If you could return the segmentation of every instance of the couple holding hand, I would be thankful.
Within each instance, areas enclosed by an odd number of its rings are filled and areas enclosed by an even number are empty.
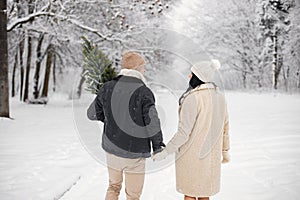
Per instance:
[[[151,147],[153,151],[152,158],[155,162],[162,160],[172,153],[176,153],[176,190],[183,194],[185,200],[207,200],[213,195],[220,191],[221,163],[229,162],[229,153],[228,116],[226,102],[224,96],[212,81],[213,76],[220,67],[220,63],[216,60],[203,61],[191,67],[189,87],[179,100],[178,123],[178,130],[168,144],[164,145],[160,122],[155,106],[155,99],[153,93],[147,86],[143,75],[145,71],[145,61],[142,56],[135,52],[128,51],[123,54],[122,61],[122,68],[118,76],[107,82],[99,89],[97,96],[88,109],[87,113],[89,120],[99,120],[104,123],[102,139],[102,148],[105,150],[109,176],[109,184],[105,200],[118,200],[123,180],[123,174],[125,174],[125,189],[127,200],[139,200],[142,192],[145,174],[145,159],[151,156]]]

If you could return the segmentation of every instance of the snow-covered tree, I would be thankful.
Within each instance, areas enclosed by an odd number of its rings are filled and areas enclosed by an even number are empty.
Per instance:
[[[41,94],[40,89],[49,83],[43,77],[49,76],[40,74],[47,71],[47,67],[48,53],[52,54],[52,58],[48,61],[48,66],[52,66],[50,75],[53,79],[53,88],[55,91],[57,70],[60,74],[69,71],[82,71],[83,67],[81,49],[81,36],[85,36],[95,41],[102,50],[118,69],[121,56],[123,50],[132,47],[137,42],[136,38],[132,37],[133,33],[148,24],[152,24],[151,19],[160,18],[169,7],[168,0],[162,1],[156,0],[144,1],[146,0],[124,1],[117,0],[109,1],[69,0],[65,1],[58,0],[43,0],[39,1],[35,0],[26,1],[20,0],[9,0],[9,20],[7,29],[10,34],[10,46],[15,43],[20,44],[15,48],[10,48],[9,58],[18,58],[12,68],[12,76],[13,94],[19,87],[20,99],[27,100],[27,93],[32,93],[35,99],[39,98]],[[15,76],[20,73],[20,79],[18,84]],[[84,80],[81,78],[78,88],[80,88]],[[28,12],[30,5],[33,5],[33,11]],[[34,70],[30,70],[32,64],[35,63]],[[32,83],[34,85],[28,88],[28,83]],[[27,45],[30,39],[31,48]],[[31,56],[28,56],[30,51],[32,51]],[[34,80],[28,82],[30,78]]]
[[[289,17],[291,23],[289,27],[290,27],[289,32],[283,51],[284,57],[285,55],[284,65],[284,69],[282,70],[283,74],[285,77],[285,86],[287,89],[291,89],[296,88],[299,92],[300,86],[300,2],[296,0],[295,4],[295,8],[291,9]]]
[[[223,68],[229,72],[230,78],[227,78],[231,81],[241,76],[241,82],[244,87],[251,85],[256,84],[260,87],[263,85],[262,81],[265,69],[261,64],[262,56],[261,58],[262,50],[260,47],[260,40],[258,36],[259,28],[255,21],[256,19],[256,6],[255,1],[250,0],[244,1],[239,1],[231,0],[221,3],[218,1],[202,1],[194,1],[190,4],[186,4],[183,2],[181,6],[177,6],[174,10],[175,14],[173,25],[180,31],[197,40],[199,44],[199,52],[204,51],[208,53],[212,57],[220,59],[223,64]],[[182,8],[185,12],[180,12]],[[232,87],[240,87],[236,85]],[[180,19],[186,19],[181,21]]]
[[[219,58],[223,64],[224,77],[225,83],[228,87],[237,88],[241,83],[244,87],[270,87],[277,88],[280,72],[281,70],[284,82],[290,78],[287,76],[289,69],[287,53],[283,53],[290,47],[288,43],[289,38],[293,38],[295,34],[291,32],[294,27],[291,27],[292,21],[290,12],[294,11],[294,0],[261,0],[257,1],[251,0],[239,1],[235,0],[231,0],[221,3],[216,0],[209,1],[204,0],[202,1],[191,1],[190,5],[183,2],[172,9],[173,14],[168,18],[173,21],[173,25],[178,30],[197,40],[201,49],[207,52],[213,57]]]
[[[283,52],[284,47],[287,39],[288,33],[290,29],[290,25],[289,12],[294,6],[295,0],[261,0],[258,4],[261,10],[260,13],[261,21],[260,19],[260,24],[262,31],[262,37],[266,40],[271,40],[271,45],[265,44],[267,48],[269,48],[272,55],[272,80],[273,88],[277,90],[278,86],[279,76],[283,66],[284,57]],[[268,54],[264,56],[268,56]]]

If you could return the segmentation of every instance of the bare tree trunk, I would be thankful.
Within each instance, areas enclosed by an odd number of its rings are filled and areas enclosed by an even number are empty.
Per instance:
[[[23,89],[24,77],[24,73],[23,58],[24,44],[24,40],[23,36],[24,34],[22,30],[21,33],[21,40],[19,46],[19,51],[20,67],[20,99],[22,102],[23,93]]]
[[[283,65],[282,66],[282,74],[284,81],[285,90],[288,91],[288,82],[289,70],[289,66],[287,66],[287,71],[285,71],[285,69]]]
[[[243,86],[245,90],[246,88],[246,84],[247,72],[244,72],[243,70],[242,74]]]
[[[24,93],[23,100],[25,103],[28,99],[29,83],[29,79],[31,64],[31,51],[32,53],[31,46],[32,38],[28,35],[28,47],[27,45],[28,49],[27,57],[26,68],[26,73],[25,78]],[[28,32],[26,33],[28,34]]]
[[[259,62],[258,66],[259,64],[258,73],[259,73],[258,76],[258,86],[259,88],[263,87],[264,79],[264,75],[263,77],[264,73],[264,70],[263,65],[266,63],[262,62],[263,63]]]
[[[261,80],[259,75],[258,74],[257,83],[259,88],[263,87],[262,86]]]
[[[53,54],[53,72],[52,70],[53,74],[52,72],[53,80],[53,92],[57,91],[56,90],[56,56],[57,55]]]
[[[298,81],[297,85],[297,89],[298,87],[300,90],[300,65],[298,65],[298,68],[296,74],[298,80],[296,81]]]
[[[28,40],[27,39],[28,45],[28,51],[26,65],[26,69],[25,82],[24,95],[23,100],[25,103],[28,99],[29,87],[29,80],[31,65],[32,43],[32,39],[30,35],[29,31],[26,31],[26,33]],[[29,14],[33,13],[34,9],[34,7],[33,0],[29,0],[28,3],[28,14]]]
[[[258,86],[260,88],[262,88],[263,74],[262,70],[259,66],[258,71],[258,73],[256,77]]]
[[[24,31],[22,30],[20,30],[20,37],[21,39],[19,45],[19,52],[20,70],[20,89],[19,87],[20,95],[20,101],[22,101],[23,93],[24,74],[23,58],[24,44]],[[20,0],[16,0],[17,8],[17,14],[18,18],[20,18],[24,16],[23,2]]]
[[[35,59],[37,59],[36,63],[36,67],[34,77],[34,84],[33,93],[34,99],[37,99],[39,96],[39,88],[38,84],[39,84],[40,71],[42,59],[41,50],[42,43],[44,38],[44,33],[41,33],[38,39],[38,41],[36,53],[37,58]]]
[[[289,88],[290,74],[290,66],[287,66],[286,75],[286,85],[288,91]]]
[[[85,70],[83,69],[82,73],[81,74],[81,78],[79,84],[77,88],[77,93],[76,91],[77,97],[78,98],[80,98],[82,93],[82,86],[85,81],[85,79],[83,75],[83,74]]]
[[[7,34],[7,30],[6,32],[7,24],[7,14],[6,10],[7,8],[6,4],[6,0],[2,1],[0,1],[0,44],[1,48],[0,53],[0,117],[5,117],[9,118],[10,117],[9,110],[9,92],[8,73],[8,65]]]
[[[273,59],[272,63],[273,73],[273,88],[276,89],[278,88],[278,79],[280,71],[278,59],[278,38],[277,31],[276,27],[274,32],[273,39]]]
[[[11,85],[12,83],[11,90],[11,97],[14,97],[15,95],[15,77],[16,71],[18,60],[18,50],[17,48],[15,55],[13,69],[11,83],[12,81]]]
[[[45,74],[43,87],[41,97],[47,97],[48,95],[48,91],[50,75],[51,68],[52,62],[52,45],[50,44],[48,48],[46,64],[46,67]]]

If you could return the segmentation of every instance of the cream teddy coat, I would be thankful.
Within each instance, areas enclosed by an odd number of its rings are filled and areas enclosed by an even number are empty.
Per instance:
[[[177,191],[183,194],[194,197],[206,197],[214,195],[220,191],[220,182],[222,155],[222,151],[226,153],[229,149],[228,118],[226,102],[223,94],[212,83],[208,83],[197,87],[184,95],[179,108],[179,116],[178,131],[170,141],[165,150],[169,153],[176,152],[176,185]]]

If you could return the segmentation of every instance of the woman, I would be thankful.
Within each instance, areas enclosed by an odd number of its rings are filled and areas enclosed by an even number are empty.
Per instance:
[[[162,160],[170,154],[176,152],[176,187],[178,192],[184,194],[184,200],[209,200],[209,197],[214,195],[220,191],[220,184],[221,162],[225,163],[229,161],[229,153],[228,118],[226,102],[224,96],[219,90],[214,83],[211,82],[215,73],[220,66],[219,61],[215,60],[205,61],[195,65],[191,69],[192,73],[190,77],[189,88],[180,98],[178,131],[170,141],[164,150],[152,156],[154,161]]]

